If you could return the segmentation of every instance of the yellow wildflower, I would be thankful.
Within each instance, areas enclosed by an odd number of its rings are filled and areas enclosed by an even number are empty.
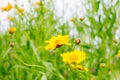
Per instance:
[[[9,33],[12,34],[16,31],[16,28],[15,27],[11,27],[9,30]]]
[[[63,62],[70,64],[73,63],[77,63],[78,64],[85,60],[86,56],[85,52],[77,50],[74,50],[74,51],[61,54],[62,58],[63,58]]]
[[[120,58],[120,51],[119,49],[117,56]]]
[[[4,7],[1,8],[2,11],[8,11],[12,9],[13,7],[9,2],[8,5]]]
[[[67,35],[61,36],[63,35],[59,35],[55,37],[53,37],[50,39],[44,42],[49,43],[47,44],[49,45],[45,46],[45,50],[52,50],[63,45],[63,44],[70,45],[69,41],[68,43],[69,40],[69,36]]]
[[[40,5],[40,1],[39,3],[38,1],[33,4],[35,5]]]
[[[17,11],[22,14],[24,14],[24,8],[18,8]]]

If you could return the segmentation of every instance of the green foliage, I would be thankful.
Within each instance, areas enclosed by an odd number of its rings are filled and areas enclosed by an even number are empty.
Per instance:
[[[104,0],[86,0],[88,1],[87,5],[90,9],[85,8],[87,13],[83,21],[78,20],[76,15],[76,19],[72,22],[68,22],[61,24],[59,20],[55,15],[53,9],[53,2],[46,2],[45,0],[41,0],[40,5],[35,6],[31,5],[30,11],[23,14],[15,12],[13,16],[12,15],[13,19],[14,20],[10,21],[10,26],[15,26],[16,28],[16,32],[12,35],[7,32],[5,34],[1,35],[0,36],[0,45],[1,43],[0,50],[0,80],[119,80],[120,76],[120,69],[119,71],[120,63],[120,59],[116,56],[120,47],[119,37],[118,35],[119,40],[116,40],[116,33],[118,29],[119,25],[118,26],[120,18],[116,17],[119,15],[115,10],[119,8],[120,4],[119,0],[116,1],[116,3],[108,7]],[[84,61],[83,65],[88,68],[88,72],[87,72],[80,70],[72,70],[69,65],[64,64],[60,55],[62,53],[69,51],[76,50],[74,49],[79,49],[85,51],[88,58]],[[63,46],[54,50],[46,51],[44,47],[46,46],[45,41],[49,39],[53,36],[55,36],[59,34],[65,35],[69,35],[70,33],[75,28],[77,35],[73,36],[70,35],[70,41],[72,45],[68,46]],[[9,45],[12,40],[15,44],[14,48],[9,46]],[[75,39],[79,39],[81,40],[80,44],[75,44]],[[72,23],[74,26],[72,29],[70,24],[68,23]],[[112,4],[113,2],[114,1],[109,2]],[[18,8],[17,5],[16,8]]]

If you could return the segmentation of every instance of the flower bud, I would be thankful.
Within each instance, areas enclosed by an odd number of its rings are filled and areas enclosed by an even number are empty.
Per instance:
[[[15,43],[14,42],[10,42],[10,47],[14,47]]]
[[[114,43],[118,43],[118,42],[115,38],[113,41]]]
[[[12,34],[16,31],[16,28],[15,27],[11,27],[9,30],[9,33]]]
[[[77,44],[79,44],[81,42],[80,39],[76,39],[75,42]]]
[[[100,66],[101,67],[105,68],[106,66],[106,64],[105,63],[101,63]]]
[[[83,21],[85,19],[82,17],[81,16],[80,21]]]

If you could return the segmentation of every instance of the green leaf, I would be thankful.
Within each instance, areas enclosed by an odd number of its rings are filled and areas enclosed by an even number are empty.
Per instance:
[[[43,73],[41,79],[42,80],[47,80],[47,78],[45,74],[46,73]]]
[[[55,70],[52,64],[53,63],[47,62],[44,61],[43,64],[47,69],[48,70],[51,72]]]
[[[30,44],[34,54],[36,57],[38,62],[40,62],[40,58],[38,52],[37,54],[37,50],[32,40],[30,40]]]
[[[86,45],[85,44],[81,46],[84,48],[90,49],[92,47],[88,45]]]
[[[12,48],[11,47],[9,48],[8,49],[5,53],[2,58],[5,58]]]

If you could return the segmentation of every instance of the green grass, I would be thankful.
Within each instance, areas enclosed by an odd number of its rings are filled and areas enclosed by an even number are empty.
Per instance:
[[[119,80],[120,76],[120,58],[117,57],[118,51],[120,48],[120,39],[119,35],[119,40],[116,40],[116,31],[118,30],[120,17],[116,10],[117,9],[118,9],[120,5],[120,1],[118,0],[117,0],[116,4],[108,6],[103,2],[104,0],[97,1],[95,0],[87,0],[86,4],[89,6],[92,5],[88,10],[85,5],[86,12],[87,12],[83,21],[80,21],[78,17],[76,15],[74,23],[69,21],[63,24],[61,24],[60,20],[55,15],[52,7],[49,6],[53,5],[54,7],[53,2],[48,3],[43,0],[41,2],[41,3],[38,8],[33,7],[33,5],[31,5],[31,10],[22,14],[14,12],[14,15],[10,15],[14,18],[10,22],[10,26],[14,26],[16,27],[16,31],[12,36],[8,31],[4,34],[0,36],[0,45],[1,43],[0,50],[0,80]],[[67,65],[63,62],[61,57],[60,54],[62,53],[71,51],[77,49],[84,51],[86,53],[87,57],[85,61],[81,64],[88,68],[88,72],[83,71],[77,69],[73,70]],[[61,47],[54,50],[46,51],[45,49],[46,43],[44,42],[54,36],[57,36],[58,34],[67,35],[71,36],[70,37],[70,43],[73,44],[69,46],[65,45]],[[76,29],[78,34],[74,36],[69,35],[70,33],[73,29],[72,28]],[[74,41],[77,39],[81,39],[81,43],[77,45]],[[12,40],[15,44],[14,48],[9,46],[11,45],[9,45]],[[73,23],[74,27],[70,27],[69,23]],[[100,66],[103,62],[106,66]],[[102,6],[102,10],[100,10],[100,6]],[[102,15],[99,11],[103,12],[103,14]],[[111,0],[110,5],[112,2]]]

